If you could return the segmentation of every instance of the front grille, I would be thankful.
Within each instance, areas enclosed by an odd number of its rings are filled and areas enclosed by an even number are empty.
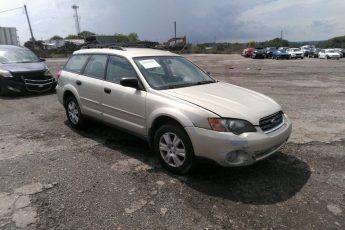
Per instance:
[[[283,113],[284,112],[280,111],[276,113],[266,117],[260,119],[259,124],[260,127],[264,132],[267,131],[271,130],[275,128],[281,124],[283,123]]]
[[[18,72],[12,73],[14,77],[15,77],[24,81],[27,91],[34,92],[43,92],[47,91],[51,89],[54,82],[54,78],[50,76],[44,76],[44,71],[32,71],[28,72]]]
[[[24,79],[24,80],[26,87],[27,90],[33,92],[44,92],[50,90],[52,87],[54,80],[52,77],[51,79],[45,80],[32,80]]]

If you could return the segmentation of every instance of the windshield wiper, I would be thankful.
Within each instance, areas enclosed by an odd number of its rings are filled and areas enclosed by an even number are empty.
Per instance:
[[[214,83],[216,82],[212,80],[203,80],[205,81],[200,81],[195,83],[195,85],[200,85]]]
[[[196,84],[194,83],[183,83],[185,84],[181,84],[168,86],[170,90],[171,89],[178,88],[192,86]]]
[[[165,86],[160,89],[172,89],[185,87],[199,85],[214,83],[217,81],[205,80],[205,81],[195,82],[191,82],[182,84],[172,85]]]
[[[188,83],[173,85],[167,85],[160,88],[161,89],[172,89],[186,87],[195,85],[195,84],[194,82],[190,82]]]

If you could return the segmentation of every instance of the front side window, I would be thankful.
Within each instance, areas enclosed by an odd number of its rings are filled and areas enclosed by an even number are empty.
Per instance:
[[[137,77],[137,75],[134,69],[130,63],[124,58],[116,56],[110,56],[109,59],[107,69],[106,79],[107,81],[119,84],[122,77],[123,78],[130,78]]]
[[[142,57],[134,58],[134,60],[140,70],[152,88],[159,89],[167,89],[191,86],[212,83],[216,82],[216,81],[196,66],[186,59],[182,57],[176,56],[157,56],[153,57]]]
[[[68,61],[64,68],[64,70],[79,73],[81,73],[82,69],[84,66],[86,62],[89,57],[89,55],[73,55]]]
[[[106,64],[108,57],[107,55],[92,55],[89,60],[87,64],[83,73],[83,75],[102,80],[104,79],[105,69]]]

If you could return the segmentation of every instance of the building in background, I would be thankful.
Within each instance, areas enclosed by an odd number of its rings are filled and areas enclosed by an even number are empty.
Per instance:
[[[42,41],[43,45],[44,45],[45,49],[51,50],[55,50],[59,48],[64,46],[65,45],[65,41],[62,39],[58,40],[46,40]]]
[[[19,43],[17,33],[17,29],[13,27],[0,27],[0,45],[19,45]]]

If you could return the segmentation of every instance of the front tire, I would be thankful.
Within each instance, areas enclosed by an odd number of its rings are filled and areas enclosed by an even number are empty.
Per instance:
[[[194,163],[194,151],[190,140],[187,134],[181,126],[174,124],[165,124],[159,128],[156,132],[154,136],[154,149],[163,167],[172,172],[178,174],[185,174],[190,171]]]
[[[5,92],[3,88],[2,81],[0,78],[0,96],[4,96],[5,94]]]
[[[84,124],[84,119],[81,112],[80,107],[75,97],[73,96],[69,96],[66,101],[65,104],[65,109],[68,120],[72,127],[78,129],[82,128]]]

